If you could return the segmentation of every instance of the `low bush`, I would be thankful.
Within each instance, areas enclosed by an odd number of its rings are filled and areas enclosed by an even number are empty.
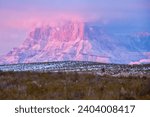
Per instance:
[[[76,72],[60,72],[56,73],[52,72],[43,73],[35,72],[0,72],[0,99],[54,99],[106,99],[150,99],[150,80],[148,77],[144,76],[144,78],[140,78],[135,76],[124,77],[118,76],[120,77],[115,77],[108,75],[101,76],[97,74],[93,73],[86,73],[84,72],[80,73]]]

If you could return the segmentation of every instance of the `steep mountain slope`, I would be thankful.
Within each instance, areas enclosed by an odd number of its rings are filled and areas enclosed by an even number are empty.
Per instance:
[[[39,62],[60,61],[74,60],[75,61],[93,61],[107,63],[129,63],[137,61],[144,59],[149,59],[150,57],[149,55],[145,54],[145,52],[150,52],[150,37],[149,33],[144,35],[145,34],[139,34],[139,36],[119,36],[109,35],[105,32],[104,32],[102,28],[97,26],[92,26],[88,25],[88,23],[79,22],[65,21],[67,22],[59,23],[55,26],[48,26],[50,25],[40,27],[36,27],[28,36],[24,42],[20,47],[16,48],[15,48],[7,54],[7,55],[0,58],[0,64],[25,63]]]

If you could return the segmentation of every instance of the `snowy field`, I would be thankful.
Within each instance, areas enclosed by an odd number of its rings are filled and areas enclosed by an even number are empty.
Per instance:
[[[121,76],[127,76],[131,75],[138,76],[150,76],[150,64],[142,65],[129,65],[111,64],[107,64],[94,62],[76,61],[64,61],[62,62],[55,62],[43,63],[39,63],[21,64],[4,65],[0,65],[0,71],[13,71],[17,72],[22,71],[41,72],[92,72],[100,75],[104,75]]]

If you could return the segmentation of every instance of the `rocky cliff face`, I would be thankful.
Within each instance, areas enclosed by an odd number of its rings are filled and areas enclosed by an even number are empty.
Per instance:
[[[1,57],[0,62],[1,64],[24,63],[39,62],[62,61],[66,61],[70,60],[77,61],[92,61],[110,63],[128,63],[138,61],[142,59],[149,59],[149,54],[145,54],[145,52],[150,52],[150,36],[148,33],[144,33],[134,36],[115,36],[109,35],[103,31],[100,27],[96,26],[90,26],[86,23],[80,22],[76,22],[66,21],[68,22],[61,23],[55,26],[48,26],[50,25],[35,28],[28,36],[24,42],[21,46],[12,50],[5,56]]]

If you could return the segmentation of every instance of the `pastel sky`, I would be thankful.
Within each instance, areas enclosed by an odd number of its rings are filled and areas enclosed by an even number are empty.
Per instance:
[[[0,55],[7,53],[9,50],[20,45],[25,39],[27,35],[32,29],[34,27],[38,25],[52,23],[58,20],[78,20],[92,22],[97,21],[95,22],[100,22],[101,24],[108,25],[112,26],[112,27],[121,25],[122,26],[129,27],[127,26],[129,23],[129,26],[133,26],[134,28],[147,29],[149,22],[150,16],[149,18],[150,8],[150,0],[0,0]]]

